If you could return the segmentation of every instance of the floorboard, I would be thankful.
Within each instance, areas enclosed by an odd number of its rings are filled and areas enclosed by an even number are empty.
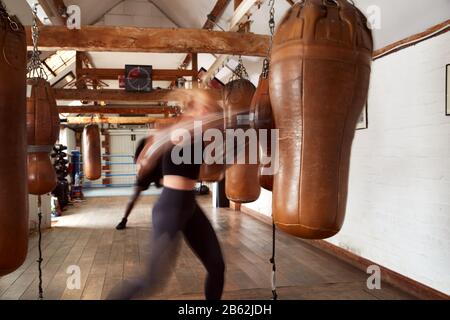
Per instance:
[[[145,264],[151,254],[151,208],[157,196],[151,195],[142,198],[129,220],[129,228],[123,232],[113,229],[120,220],[128,197],[95,197],[76,204],[54,223],[52,230],[45,231],[43,237],[44,267],[43,285],[45,299],[84,300],[105,299],[112,289],[122,285],[123,281],[137,279],[145,270]],[[366,286],[367,274],[293,237],[279,232],[277,236],[277,282],[280,299],[361,299],[413,299],[413,297],[384,283],[381,290],[369,290]],[[225,299],[271,299],[271,266],[269,262],[272,252],[271,227],[249,216],[225,209],[211,208],[209,197],[199,197],[200,202],[218,235],[226,261]],[[164,290],[152,297],[142,297],[148,299],[203,299],[203,285],[206,274],[204,268],[187,245],[183,243],[173,272]],[[26,261],[17,271],[0,279],[0,299],[36,299],[38,293],[37,264],[37,238],[34,234],[30,239],[29,252]],[[79,266],[81,271],[81,285],[79,289],[71,290],[67,288],[68,266]]]

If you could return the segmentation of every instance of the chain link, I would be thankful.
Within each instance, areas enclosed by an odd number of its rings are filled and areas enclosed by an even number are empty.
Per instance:
[[[3,17],[7,18],[9,22],[10,26],[11,29],[16,32],[17,31],[20,29],[18,24],[9,16],[5,6],[1,0],[0,2],[0,16]]]
[[[31,57],[28,68],[28,79],[37,78],[41,78],[47,80],[48,78],[43,66],[40,56],[41,53],[38,48],[39,34],[40,33],[38,25],[37,8],[38,4],[35,4],[33,8],[33,16],[32,33],[33,49]]]
[[[42,246],[42,204],[41,197],[39,194],[37,202],[38,212],[38,246],[39,256],[37,261],[38,263],[38,273],[39,271],[38,278],[38,297],[39,301],[44,299],[43,292],[43,282],[42,265],[43,261]]]
[[[249,76],[242,59],[242,56],[239,56],[238,65],[236,68],[230,81],[232,81],[242,79],[249,79]]]
[[[273,39],[275,31],[276,24],[275,21],[275,0],[270,0],[269,2],[270,12],[269,27],[270,33],[270,37],[269,46],[266,58],[264,60],[263,65],[263,69],[262,74],[264,78],[267,78],[269,74],[270,64],[270,56],[272,51],[273,43]]]

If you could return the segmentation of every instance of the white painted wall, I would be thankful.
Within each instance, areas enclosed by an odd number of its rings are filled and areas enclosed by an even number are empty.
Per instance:
[[[374,62],[369,97],[369,130],[357,131],[352,153],[349,193],[346,221],[342,231],[329,241],[334,244],[442,292],[450,295],[450,117],[445,117],[445,69],[450,60],[450,32],[383,58]],[[271,193],[264,192],[258,201],[247,206],[270,216]]]
[[[76,142],[75,131],[69,128],[64,128],[60,130],[59,143],[63,145],[68,147],[67,153],[70,155],[72,151],[76,150]]]
[[[42,207],[41,205],[42,215],[42,229],[46,229],[51,227],[51,195],[45,195],[41,197],[42,201]],[[38,226],[37,202],[37,196],[29,195],[29,227],[31,231],[36,231]]]

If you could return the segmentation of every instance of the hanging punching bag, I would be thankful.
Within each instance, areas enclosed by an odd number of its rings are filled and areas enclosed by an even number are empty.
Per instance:
[[[215,158],[216,155],[215,150],[211,151],[208,149],[213,146],[214,140],[212,141],[204,141],[204,150],[205,156],[203,160],[203,163],[200,168],[199,181],[206,182],[219,182],[223,180],[225,176],[225,164],[216,163]],[[219,129],[219,130],[223,131],[223,121]],[[212,164],[208,164],[204,161],[206,160]],[[209,159],[210,156],[213,159]]]
[[[224,177],[225,176],[224,171],[224,165],[218,164],[202,164],[200,168],[199,181],[206,182],[220,182]]]
[[[252,127],[259,132],[259,130],[267,130],[267,139],[266,143],[262,143],[262,139],[259,139],[259,156],[261,165],[260,170],[259,182],[261,187],[271,192],[273,188],[273,174],[266,174],[263,169],[272,167],[270,163],[263,165],[262,158],[270,158],[272,154],[271,145],[272,147],[271,140],[272,139],[271,130],[274,129],[274,124],[272,110],[269,93],[269,83],[268,74],[266,73],[260,76],[258,87],[257,88],[251,104],[251,112],[253,115]]]
[[[279,130],[279,170],[274,180],[273,203],[273,214],[276,225],[282,230],[299,237],[309,239],[319,239],[331,237],[340,231],[343,224],[346,208],[350,155],[357,122],[366,101],[370,77],[373,46],[371,32],[367,26],[365,17],[357,8],[345,0],[305,0],[294,5],[283,19],[275,35],[271,61],[270,78],[270,94],[276,126]]]
[[[56,101],[50,84],[44,78],[33,78],[28,80],[27,84],[31,87],[31,95],[27,100],[27,129],[28,151],[28,189],[30,194],[37,195],[43,195],[54,190],[57,183],[57,177],[49,155],[59,137],[59,127],[60,123],[56,105]]]
[[[255,90],[254,85],[249,81],[245,79],[239,79],[230,82],[223,88],[223,96],[225,124],[225,129],[241,129],[246,130],[250,128],[250,106]],[[245,151],[246,164],[235,164],[228,168],[226,172],[226,194],[228,199],[237,203],[248,203],[258,200],[261,191],[259,184],[259,164],[249,164],[249,150],[247,147]],[[226,152],[229,153],[228,149]]]
[[[24,28],[15,17],[9,17],[0,2],[0,135],[1,139],[0,166],[0,276],[4,276],[20,267],[26,258],[28,242],[28,200],[26,168],[26,74],[26,56],[27,52]]]
[[[101,144],[100,131],[98,125],[94,124],[89,124],[84,128],[83,135],[83,163],[84,177],[89,180],[95,181],[101,177]]]

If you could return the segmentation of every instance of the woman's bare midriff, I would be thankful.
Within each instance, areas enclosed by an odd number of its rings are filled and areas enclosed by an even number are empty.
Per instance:
[[[194,180],[185,177],[179,176],[169,175],[165,175],[163,179],[163,186],[171,189],[188,191],[194,189],[197,182],[198,181]]]

